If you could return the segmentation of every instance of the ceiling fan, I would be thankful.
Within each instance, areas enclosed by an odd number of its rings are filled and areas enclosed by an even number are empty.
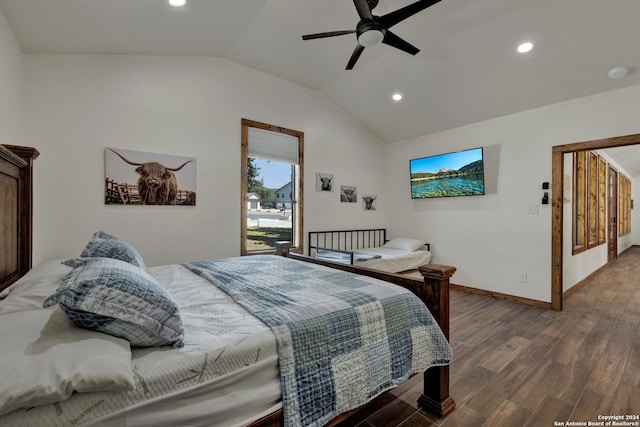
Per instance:
[[[390,31],[389,28],[427,8],[439,2],[441,0],[420,0],[395,11],[382,16],[376,16],[372,14],[372,10],[377,6],[379,0],[353,0],[355,6],[360,18],[355,30],[350,30],[326,32],[306,35],[301,36],[303,40],[331,37],[355,33],[357,34],[358,43],[347,65],[346,69],[351,71],[365,48],[372,46],[381,42],[413,55],[418,53],[419,49],[407,42]]]

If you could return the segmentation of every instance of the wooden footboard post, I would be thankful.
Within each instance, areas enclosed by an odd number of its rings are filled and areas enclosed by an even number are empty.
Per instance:
[[[456,267],[434,264],[429,264],[418,268],[424,279],[424,294],[428,306],[447,339],[449,341],[449,306],[450,300],[449,279],[456,272]],[[418,400],[418,404],[425,409],[436,413],[442,418],[455,408],[455,402],[449,394],[449,366],[430,368],[424,372],[424,391]]]

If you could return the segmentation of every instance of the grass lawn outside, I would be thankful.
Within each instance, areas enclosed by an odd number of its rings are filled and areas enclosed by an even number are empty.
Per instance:
[[[247,251],[257,251],[275,249],[275,242],[284,240],[289,241],[293,240],[291,235],[292,231],[291,228],[266,228],[251,228],[247,229]]]

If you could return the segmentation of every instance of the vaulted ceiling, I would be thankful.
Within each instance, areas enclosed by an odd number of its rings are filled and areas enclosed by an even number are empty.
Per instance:
[[[640,51],[638,47],[637,24],[640,13],[640,0],[443,0],[393,27],[393,32],[421,50],[415,57],[383,44],[366,48],[352,71],[344,69],[357,43],[355,35],[302,41],[302,34],[354,29],[359,19],[353,0],[189,0],[185,8],[173,8],[164,0],[0,0],[0,8],[24,53],[191,55],[221,57],[320,91],[388,143],[563,101],[640,83]],[[373,15],[382,15],[410,4],[413,0],[380,0]],[[613,80],[608,77],[609,69],[622,65],[630,67],[626,78]],[[515,48],[522,41],[533,41],[534,49],[527,54],[519,54]],[[403,95],[402,101],[396,102],[390,98],[396,91]]]

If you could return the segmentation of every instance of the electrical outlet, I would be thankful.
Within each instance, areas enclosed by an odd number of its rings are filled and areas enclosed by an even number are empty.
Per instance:
[[[520,282],[523,283],[527,283],[527,273],[521,273],[519,274]]]
[[[540,212],[539,211],[538,205],[529,205],[527,211],[528,214],[532,214],[536,215]]]

